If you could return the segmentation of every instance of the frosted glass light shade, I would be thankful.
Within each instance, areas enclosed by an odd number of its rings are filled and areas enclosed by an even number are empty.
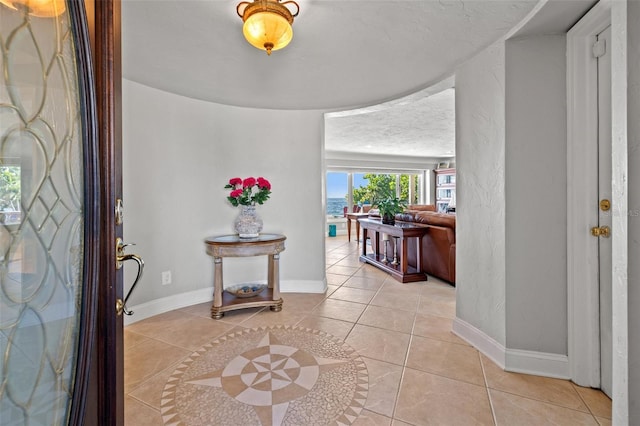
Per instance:
[[[0,0],[1,3],[15,10],[26,10],[29,15],[48,18],[57,16],[61,14],[65,11],[65,0]]]
[[[283,48],[289,44],[293,36],[293,31],[291,26],[288,21],[284,17],[272,12],[260,12],[252,15],[246,20],[243,26],[243,33],[248,42],[255,47],[259,49],[265,49],[269,55],[272,50],[278,50]]]
[[[247,41],[252,45],[260,50],[264,49],[270,55],[272,50],[277,50],[287,46],[292,39],[293,33],[291,26],[299,12],[299,5],[293,0],[284,1],[280,0],[254,0],[251,2],[243,1],[237,5],[236,10],[237,14],[241,17],[244,23],[243,28],[243,33]]]

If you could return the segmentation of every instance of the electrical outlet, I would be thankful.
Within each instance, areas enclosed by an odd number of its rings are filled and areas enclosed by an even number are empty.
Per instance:
[[[166,285],[171,284],[172,280],[171,273],[171,271],[166,271],[162,272],[162,285]]]

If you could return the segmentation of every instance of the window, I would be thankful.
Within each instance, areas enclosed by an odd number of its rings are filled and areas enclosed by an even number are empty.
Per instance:
[[[344,213],[344,207],[348,207],[348,173],[328,172],[326,182],[326,192],[327,196],[326,213],[328,217],[343,217]]]
[[[19,224],[21,220],[20,204],[21,192],[21,169],[19,165],[0,165],[0,223],[6,225],[12,225]]]
[[[399,176],[400,178],[400,199],[407,200],[407,204],[420,204],[420,194],[419,185],[420,179],[418,174],[403,174]]]
[[[396,173],[385,173],[338,171],[332,171],[326,173],[326,215],[330,218],[343,217],[345,206],[348,211],[354,211],[354,206],[373,205],[377,199],[389,197],[396,197],[407,202],[407,204],[419,204],[425,198],[421,196],[420,185],[423,176],[419,173],[406,174]]]

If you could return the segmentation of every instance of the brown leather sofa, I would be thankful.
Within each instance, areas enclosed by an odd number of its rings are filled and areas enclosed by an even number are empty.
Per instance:
[[[430,211],[435,212],[436,210],[436,206],[432,204],[411,204],[406,207],[406,210],[410,212],[413,211]]]
[[[451,214],[441,213],[425,210],[410,210],[396,215],[395,221],[412,222],[430,227],[428,231],[422,240],[422,264],[424,271],[428,274],[439,278],[455,285],[456,232],[456,216]],[[408,264],[415,267],[416,263],[416,248],[415,244],[408,244]]]

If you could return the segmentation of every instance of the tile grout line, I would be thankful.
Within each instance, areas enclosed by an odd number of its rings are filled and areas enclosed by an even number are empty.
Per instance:
[[[404,421],[396,418],[396,411],[398,403],[400,399],[400,394],[405,377],[405,374],[407,370],[407,364],[412,343],[414,335],[413,332],[415,325],[417,314],[419,304],[418,304],[414,313],[414,319],[404,361],[403,361],[401,377],[398,385],[398,389],[395,396],[394,407],[392,413],[392,423],[394,419],[395,420]]]
[[[570,380],[571,387],[577,394],[578,396],[594,419],[597,424],[600,425],[600,423],[597,418],[597,417],[593,412],[590,406],[587,402],[583,397],[581,393],[577,391],[578,390],[574,387],[577,386],[571,381]]]
[[[369,305],[369,303],[365,304],[367,305],[353,323],[353,325],[349,331],[346,335],[344,339],[344,342],[346,342],[348,338],[351,334]],[[363,265],[360,265],[354,272],[354,273],[350,275],[348,279],[343,282],[336,290],[337,291],[338,289],[343,287],[346,282],[350,279],[361,269]],[[351,252],[347,257],[353,255]],[[357,256],[357,249],[355,252]],[[375,293],[372,298],[375,297]],[[360,353],[359,356],[361,356]]]
[[[490,390],[488,383],[486,372],[483,360],[478,350],[476,348],[477,355],[479,359],[482,371],[484,383],[485,383],[485,389],[488,399],[494,425],[498,424],[497,420],[494,406],[493,401],[491,397]]]
[[[413,313],[413,323],[409,335],[409,339],[403,363],[401,376],[395,396],[394,405],[391,417],[392,422],[395,420],[406,422],[396,417],[396,413],[397,405],[399,401],[400,393],[407,369],[408,369],[407,364],[412,343],[415,335],[414,334],[415,325],[418,313],[419,303],[418,303],[414,311],[404,311],[407,312]],[[383,290],[386,285],[388,285],[388,282],[395,283],[387,278],[386,277],[382,284],[378,289],[367,305],[367,309],[370,306],[391,309],[391,307],[375,305],[371,303]],[[438,374],[426,372],[428,374],[432,374],[453,380],[451,378]],[[370,326],[369,327],[390,331],[380,327]],[[423,295],[420,293],[418,294],[419,300]],[[382,360],[378,360],[382,362],[389,362]],[[366,308],[362,313],[366,312]],[[437,339],[431,339],[434,340],[441,341]],[[415,371],[422,371],[418,369]],[[364,323],[359,325],[365,325]],[[452,341],[447,343],[453,343]]]
[[[566,410],[569,410],[578,413],[590,415],[595,418],[596,416],[587,408],[588,411],[584,411],[574,408],[563,405],[550,401],[536,398],[516,393],[507,390],[489,387],[486,388],[495,391],[531,401],[542,404],[550,405],[556,407]]]
[[[494,390],[503,393],[511,395],[538,403],[547,404],[564,409],[573,411],[578,413],[589,414],[593,417],[597,424],[599,424],[595,416],[591,411],[588,405],[574,387],[572,382],[569,382],[572,388],[578,395],[580,399],[585,405],[588,411],[586,412],[550,401],[540,399],[503,389],[493,388],[488,384],[488,382],[484,360],[479,351],[476,349],[480,358],[481,365],[488,395],[490,400],[492,411],[494,411],[493,402],[490,396],[490,390]],[[517,375],[522,373],[513,373]],[[490,359],[489,362],[493,362]],[[508,371],[504,370],[502,371],[506,372]],[[495,420],[495,414],[494,416],[494,422]]]
[[[130,398],[141,404],[154,411],[159,415],[161,416],[161,410],[152,406],[146,402],[130,394],[128,394],[127,393],[126,398]]]
[[[398,402],[406,368],[406,364],[411,343],[412,338],[412,334],[410,332],[409,336],[409,340],[406,353],[405,358],[402,365],[402,371],[401,376],[396,393],[394,401],[393,408],[391,415],[391,425],[395,420],[402,421],[396,418],[396,410]],[[380,293],[386,284],[386,278],[380,287],[378,288],[373,296],[366,305],[366,307],[359,316],[351,329],[345,338],[345,342],[354,330],[356,325],[358,325],[360,320],[364,314],[370,306],[378,306],[370,304]],[[414,313],[414,325],[415,323],[415,311]],[[362,277],[366,279],[368,277]],[[342,287],[343,283],[340,287]],[[412,329],[413,331],[413,324]],[[379,360],[385,362],[385,361]]]

